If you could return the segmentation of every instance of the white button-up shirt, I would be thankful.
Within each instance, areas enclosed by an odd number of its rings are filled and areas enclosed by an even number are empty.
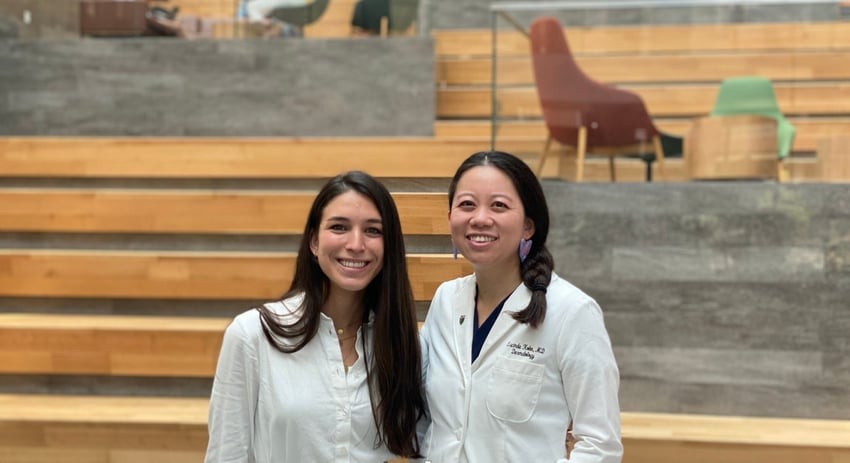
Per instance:
[[[426,379],[426,390],[432,421],[423,442],[426,458],[435,463],[565,463],[565,437],[568,424],[574,420],[574,434],[578,440],[569,463],[619,463],[622,457],[618,397],[619,375],[600,308],[591,298],[566,281],[553,274],[547,293],[546,319],[536,328],[518,322],[510,315],[527,307],[532,292],[521,284],[507,299],[475,362],[471,362],[476,283],[474,275],[444,283],[437,290],[421,332]]]
[[[211,398],[209,420],[209,441],[205,463],[378,463],[395,457],[382,445],[375,447],[376,431],[366,379],[364,356],[361,337],[365,335],[367,348],[371,350],[372,334],[371,323],[358,332],[356,346],[359,358],[346,374],[337,336],[331,319],[322,314],[317,335],[298,352],[286,354],[279,351],[269,343],[262,331],[258,311],[251,310],[236,317],[226,330],[216,372]],[[266,305],[277,313],[285,315],[284,322],[291,322],[298,314],[302,297],[297,297]]]

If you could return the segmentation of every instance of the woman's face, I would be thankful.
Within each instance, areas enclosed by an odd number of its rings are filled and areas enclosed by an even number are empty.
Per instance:
[[[347,191],[334,198],[324,208],[318,229],[311,238],[311,250],[317,258],[320,267],[325,275],[330,279],[330,291],[360,292],[365,289],[382,268],[384,251],[383,226],[380,214],[373,202],[366,197],[354,191]]]
[[[518,246],[521,238],[528,239],[534,234],[534,226],[532,221],[526,218],[524,208],[520,198],[509,177],[500,170],[491,166],[477,166],[466,171],[458,181],[449,214],[449,223],[453,243],[464,256],[477,270],[504,267],[506,271],[519,268]]]

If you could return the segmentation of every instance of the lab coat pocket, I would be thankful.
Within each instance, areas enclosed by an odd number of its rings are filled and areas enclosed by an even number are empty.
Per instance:
[[[543,379],[544,369],[543,365],[520,361],[508,358],[501,358],[490,374],[486,403],[488,410],[492,416],[505,421],[517,423],[528,421],[531,417],[538,401]]]

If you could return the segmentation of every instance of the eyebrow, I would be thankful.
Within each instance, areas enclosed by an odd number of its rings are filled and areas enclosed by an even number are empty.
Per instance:
[[[510,201],[513,201],[517,199],[506,193],[495,193],[490,195],[489,199],[506,199]],[[477,199],[476,195],[470,192],[460,192],[455,195],[457,199],[465,197],[472,197]]]
[[[347,217],[341,216],[334,216],[326,219],[327,222],[334,221],[351,222],[351,219]],[[368,219],[364,222],[369,223],[373,223],[382,224],[382,220],[380,219],[370,218],[372,219]]]

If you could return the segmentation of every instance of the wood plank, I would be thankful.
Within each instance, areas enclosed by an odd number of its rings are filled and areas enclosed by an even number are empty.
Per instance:
[[[143,376],[213,378],[224,332],[231,320],[226,318],[89,315],[24,314],[0,314],[0,373],[17,374]]]
[[[850,41],[850,22],[797,22],[793,23],[745,23],[670,25],[646,26],[574,27],[564,28],[572,51],[578,54],[603,53],[645,53],[740,51],[795,50],[840,50],[848,48]],[[437,30],[432,32],[435,42],[436,56],[491,56],[491,30],[487,29]],[[507,29],[498,33],[497,42],[499,55],[520,55],[528,53],[529,46],[528,39],[517,31]]]
[[[175,233],[208,233],[301,234],[315,193],[310,192],[252,191],[221,191],[80,189],[20,189],[0,189],[0,231]],[[445,193],[393,193],[401,218],[405,234],[448,235],[446,214],[448,207]]]
[[[273,300],[285,292],[291,282],[295,258],[294,253],[254,252],[193,252],[2,249],[0,253],[0,296],[34,297],[93,297],[164,298]],[[454,260],[450,255],[424,254],[410,254],[408,258],[408,270],[416,300],[429,301],[441,282],[471,273],[471,266],[464,259]]]
[[[124,463],[147,461],[178,462],[202,461],[208,438],[207,427],[208,398],[171,398],[5,394],[0,396],[0,456],[3,462],[41,463],[46,461]]]
[[[205,18],[234,18],[236,14],[236,9],[239,3],[238,1],[230,0],[180,0],[178,1],[170,2],[159,5],[165,8],[180,7],[178,17],[189,16],[197,16]]]
[[[717,462],[732,463],[769,463],[799,461],[815,463],[850,463],[850,451],[840,448],[819,447],[807,445],[802,439],[794,440],[799,445],[770,446],[759,444],[738,444],[707,442],[686,442],[647,440],[639,440],[623,438],[626,455],[622,461],[626,463],[713,463]]]
[[[850,133],[850,117],[825,117],[821,118],[797,117],[792,117],[787,118],[795,127],[797,131],[793,147],[796,152],[815,152],[820,140],[833,136]],[[457,137],[477,137],[486,138],[490,137],[491,124],[489,120],[444,120],[435,122],[435,134],[437,138],[449,139]],[[533,139],[538,142],[541,150],[547,133],[543,120],[526,120],[524,121],[506,121],[499,124],[497,140],[514,139],[527,140],[530,144]],[[684,136],[691,127],[691,118],[673,119],[658,118],[654,121],[659,129],[674,135]]]
[[[775,81],[828,80],[850,80],[850,60],[846,59],[848,51],[819,51],[803,52],[794,52],[747,53],[605,56],[593,55],[576,56],[576,60],[583,71],[597,81],[618,84],[629,83],[718,82],[730,76],[741,75],[759,75]],[[438,59],[435,64],[435,82],[439,85],[487,85],[491,84],[492,64],[490,57]],[[533,67],[529,56],[519,57],[506,57],[498,60],[497,82],[501,85],[534,85]]]
[[[213,377],[224,330],[231,320],[227,319],[192,317],[138,317],[102,315],[0,314],[0,373],[23,374],[70,374],[187,377]]]
[[[0,373],[17,374],[140,376],[213,378],[224,332],[231,318],[94,315],[23,314],[0,314]],[[246,305],[243,309],[247,310],[252,306]]]
[[[420,178],[451,178],[459,164],[472,153],[490,148],[489,140],[441,140],[430,138],[213,138],[190,137],[180,138],[32,137],[0,137],[0,170],[6,177],[63,177],[86,178],[106,177],[197,178],[327,178],[349,170],[363,170],[377,177]]]
[[[788,84],[782,83],[774,85],[779,106],[785,115],[818,115],[847,116],[850,112],[850,82],[822,83],[801,82]],[[652,117],[681,117],[707,115],[713,107],[719,87],[714,84],[689,84],[685,85],[625,86],[621,88],[636,92],[644,101]],[[491,105],[491,92],[489,88],[470,87],[437,89],[437,112],[439,118],[472,118],[485,119],[490,117]],[[540,118],[539,98],[534,87],[503,88],[498,90],[500,116],[510,118]]]
[[[803,445],[811,447],[842,448],[850,451],[850,420],[831,420],[700,415],[652,413],[631,413],[623,412],[621,416],[624,438],[638,440],[691,442],[709,442],[717,444],[755,444],[773,446],[792,446]]]
[[[70,460],[62,457],[67,450],[70,458],[91,457],[97,451],[124,452],[124,459],[154,451],[186,452],[192,457],[184,461],[201,461],[192,452],[204,452],[206,440],[207,399],[179,398],[24,395],[0,394],[0,456],[17,455],[22,459],[4,461],[35,463],[34,456],[50,455],[59,461],[136,462],[141,460],[116,460],[108,458],[92,460]],[[771,463],[790,460],[820,463],[845,463],[850,460],[850,421],[663,414],[623,412],[621,416],[623,438],[627,462],[704,463],[720,461],[735,463]]]

